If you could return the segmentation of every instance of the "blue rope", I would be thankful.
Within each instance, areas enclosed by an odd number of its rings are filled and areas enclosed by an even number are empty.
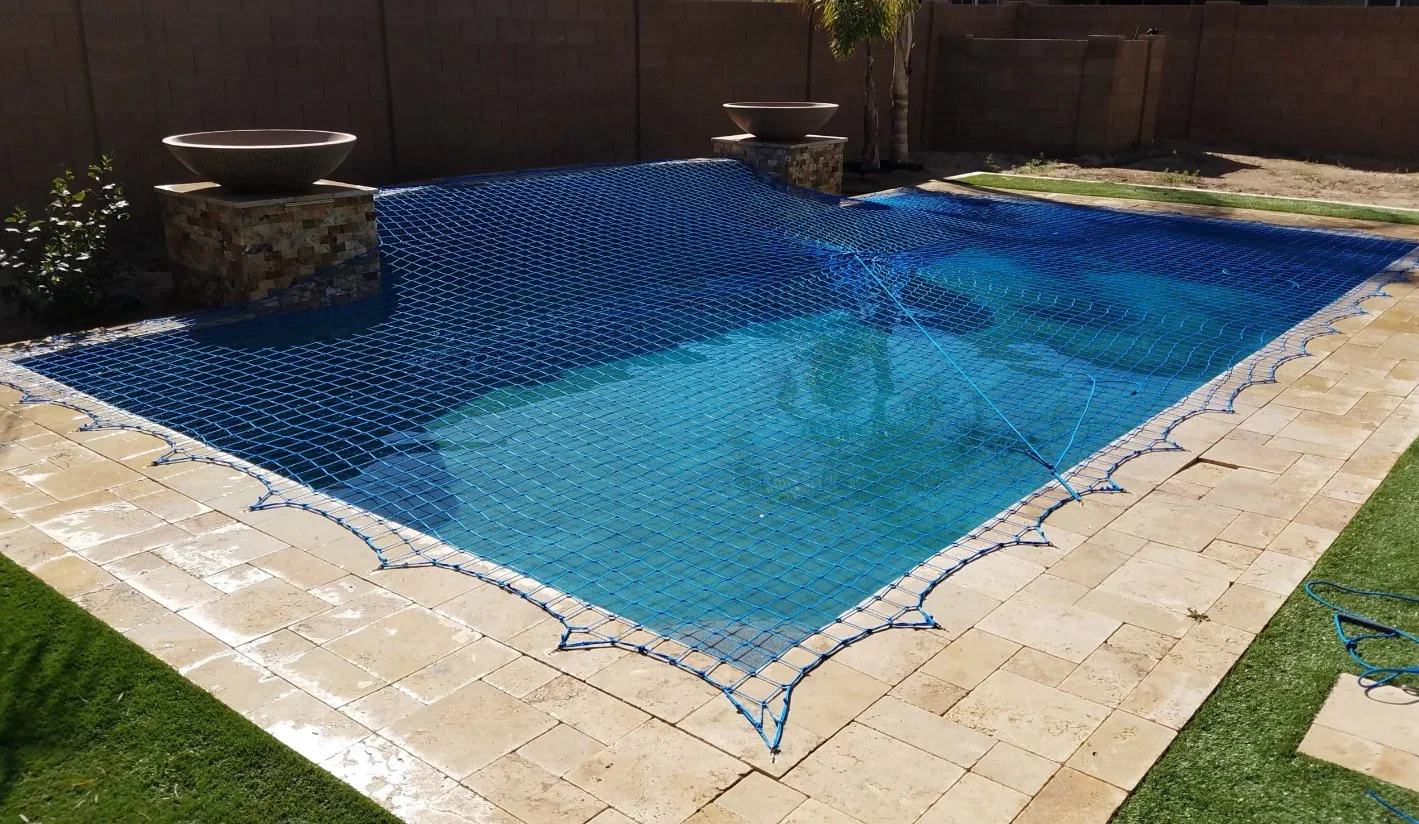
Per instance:
[[[1377,666],[1365,660],[1359,653],[1359,647],[1362,642],[1380,639],[1405,639],[1419,646],[1419,636],[1379,622],[1366,616],[1350,611],[1319,595],[1316,590],[1322,587],[1360,596],[1392,599],[1408,603],[1419,604],[1419,597],[1386,592],[1357,589],[1329,581],[1309,581],[1303,589],[1313,599],[1333,612],[1333,622],[1338,636],[1353,660],[1365,669],[1360,678],[1374,687],[1387,684],[1404,675],[1419,675],[1419,666],[1405,667]],[[1346,624],[1367,628],[1373,632],[1352,635],[1346,632]]]
[[[1398,808],[1381,797],[1373,790],[1368,790],[1367,795],[1396,816],[1410,824],[1419,824],[1419,820]]]

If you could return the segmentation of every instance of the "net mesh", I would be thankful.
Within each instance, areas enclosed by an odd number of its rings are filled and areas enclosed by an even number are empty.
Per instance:
[[[1239,387],[1260,379],[1325,325],[1305,320],[1338,299],[1373,293],[1376,276],[1412,247],[1369,236],[906,190],[846,201],[780,186],[731,161],[684,161],[464,179],[384,190],[376,197],[384,282],[380,298],[301,313],[241,319],[216,314],[24,357],[19,365],[111,405],[94,426],[164,426],[176,448],[165,460],[217,459],[253,472],[271,488],[257,505],[311,507],[360,531],[389,566],[436,564],[474,573],[539,603],[566,623],[565,646],[619,644],[672,662],[717,684],[776,747],[794,683],[842,644],[890,626],[933,626],[922,599],[956,567],[1000,546],[1044,540],[1037,527],[1047,510],[1082,493],[1116,490],[1108,476],[1114,465],[1137,452],[1168,447],[1166,427],[1197,410],[1226,408]]]

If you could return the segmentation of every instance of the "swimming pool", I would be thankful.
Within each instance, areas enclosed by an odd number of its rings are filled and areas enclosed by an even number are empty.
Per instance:
[[[745,673],[759,670],[981,524],[1046,484],[1063,485],[1071,466],[1158,414],[1411,251],[1412,245],[1366,236],[908,191],[846,201],[787,190],[730,161],[688,161],[484,178],[386,190],[376,199],[386,284],[380,298],[310,312],[139,335],[25,358],[21,365],[214,447],[546,584]]]

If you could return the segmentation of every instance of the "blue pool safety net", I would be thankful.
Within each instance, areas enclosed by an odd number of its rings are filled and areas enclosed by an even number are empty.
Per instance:
[[[1177,414],[1229,405],[1234,390],[1259,379],[1322,327],[1292,328],[1385,270],[1412,245],[1367,236],[1082,208],[1042,202],[910,192],[846,201],[780,186],[731,161],[684,161],[453,180],[381,191],[376,200],[385,283],[380,298],[301,313],[171,329],[28,356],[22,366],[197,440],[167,460],[209,457],[218,449],[303,485],[275,481],[262,506],[300,504],[351,521],[392,566],[437,563],[489,578],[545,606],[568,625],[566,645],[620,644],[673,662],[721,686],[775,746],[793,683],[841,644],[886,626],[931,626],[922,597],[958,564],[1003,545],[1041,539],[1034,528],[1047,509],[1084,492],[1109,490],[1112,464],[1142,449],[1166,448],[1165,431],[1143,425],[1189,395]],[[1232,368],[1280,336],[1288,343],[1260,361]],[[339,501],[381,516],[360,521],[339,514]]]

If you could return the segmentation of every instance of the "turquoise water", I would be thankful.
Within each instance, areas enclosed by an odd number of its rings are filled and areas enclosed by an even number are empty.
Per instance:
[[[811,198],[766,185],[733,163],[668,163],[464,182],[385,192],[377,199],[386,286],[380,299],[305,313],[78,347],[24,361],[33,369],[356,505],[408,524],[730,662],[758,667],[1091,453],[1156,414],[1410,250],[1394,241],[1259,226],[908,193],[866,202]]]

